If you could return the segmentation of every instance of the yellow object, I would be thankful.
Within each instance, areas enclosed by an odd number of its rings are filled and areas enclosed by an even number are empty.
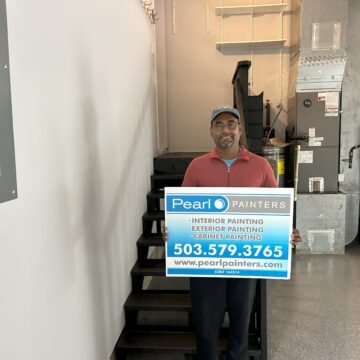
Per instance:
[[[284,175],[285,171],[285,159],[279,159],[277,162],[278,175]]]

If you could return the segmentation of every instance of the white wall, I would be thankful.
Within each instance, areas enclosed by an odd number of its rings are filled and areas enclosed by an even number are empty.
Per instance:
[[[0,320],[0,358],[5,360],[81,360],[103,360],[109,357],[124,323],[122,306],[130,290],[130,270],[136,259],[136,241],[141,232],[141,216],[145,209],[145,195],[149,188],[149,176],[152,171],[152,159],[156,147],[154,55],[153,28],[138,0],[8,0],[7,4],[14,128],[18,187],[18,200],[0,204]]]

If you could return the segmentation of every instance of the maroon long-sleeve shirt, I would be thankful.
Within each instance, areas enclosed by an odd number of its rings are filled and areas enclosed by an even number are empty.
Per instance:
[[[186,171],[182,185],[185,187],[277,187],[276,180],[272,169],[267,160],[250,152],[242,147],[236,159],[229,169],[223,160],[219,157],[215,147],[211,152],[192,160]]]

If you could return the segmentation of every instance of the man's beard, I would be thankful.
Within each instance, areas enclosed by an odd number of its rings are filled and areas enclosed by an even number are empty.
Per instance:
[[[220,146],[224,149],[228,149],[231,148],[234,142],[234,138],[230,135],[226,135],[226,136],[221,137],[219,142]]]

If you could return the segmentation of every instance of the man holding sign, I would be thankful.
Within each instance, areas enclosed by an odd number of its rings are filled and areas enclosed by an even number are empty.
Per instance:
[[[228,309],[229,319],[229,336],[226,360],[243,360],[247,359],[249,321],[256,289],[256,278],[240,278],[235,276],[225,277],[203,277],[190,277],[190,295],[192,306],[192,315],[195,323],[197,340],[197,352],[199,360],[218,360],[218,342],[219,330],[223,321],[226,307]],[[212,113],[210,132],[216,146],[211,152],[193,160],[186,171],[182,185],[184,187],[232,187],[273,188],[277,186],[273,171],[267,160],[252,153],[239,145],[241,134],[240,114],[237,109],[227,106],[216,108]],[[227,220],[204,218],[207,228],[216,228],[220,229],[219,233],[205,230],[196,236],[215,237],[211,240],[223,239],[222,231],[225,227],[224,222],[233,221],[228,216]],[[175,208],[181,205],[185,209],[191,205],[181,199],[172,201]],[[291,236],[291,242],[295,244],[301,241],[298,231],[294,229]],[[239,251],[234,244],[219,250],[228,251],[230,256]],[[207,251],[209,256],[220,249],[215,249],[215,245],[210,245]],[[210,205],[199,201],[194,211]],[[231,199],[233,208],[229,210],[235,212],[234,208],[238,202],[233,195]],[[199,243],[194,251],[206,253]],[[215,208],[221,208],[221,197],[215,203]],[[273,254],[281,248],[275,246],[273,250],[267,249]],[[180,244],[178,244],[177,253],[183,251]],[[271,201],[272,206],[282,206]],[[221,258],[218,262],[222,262]]]

